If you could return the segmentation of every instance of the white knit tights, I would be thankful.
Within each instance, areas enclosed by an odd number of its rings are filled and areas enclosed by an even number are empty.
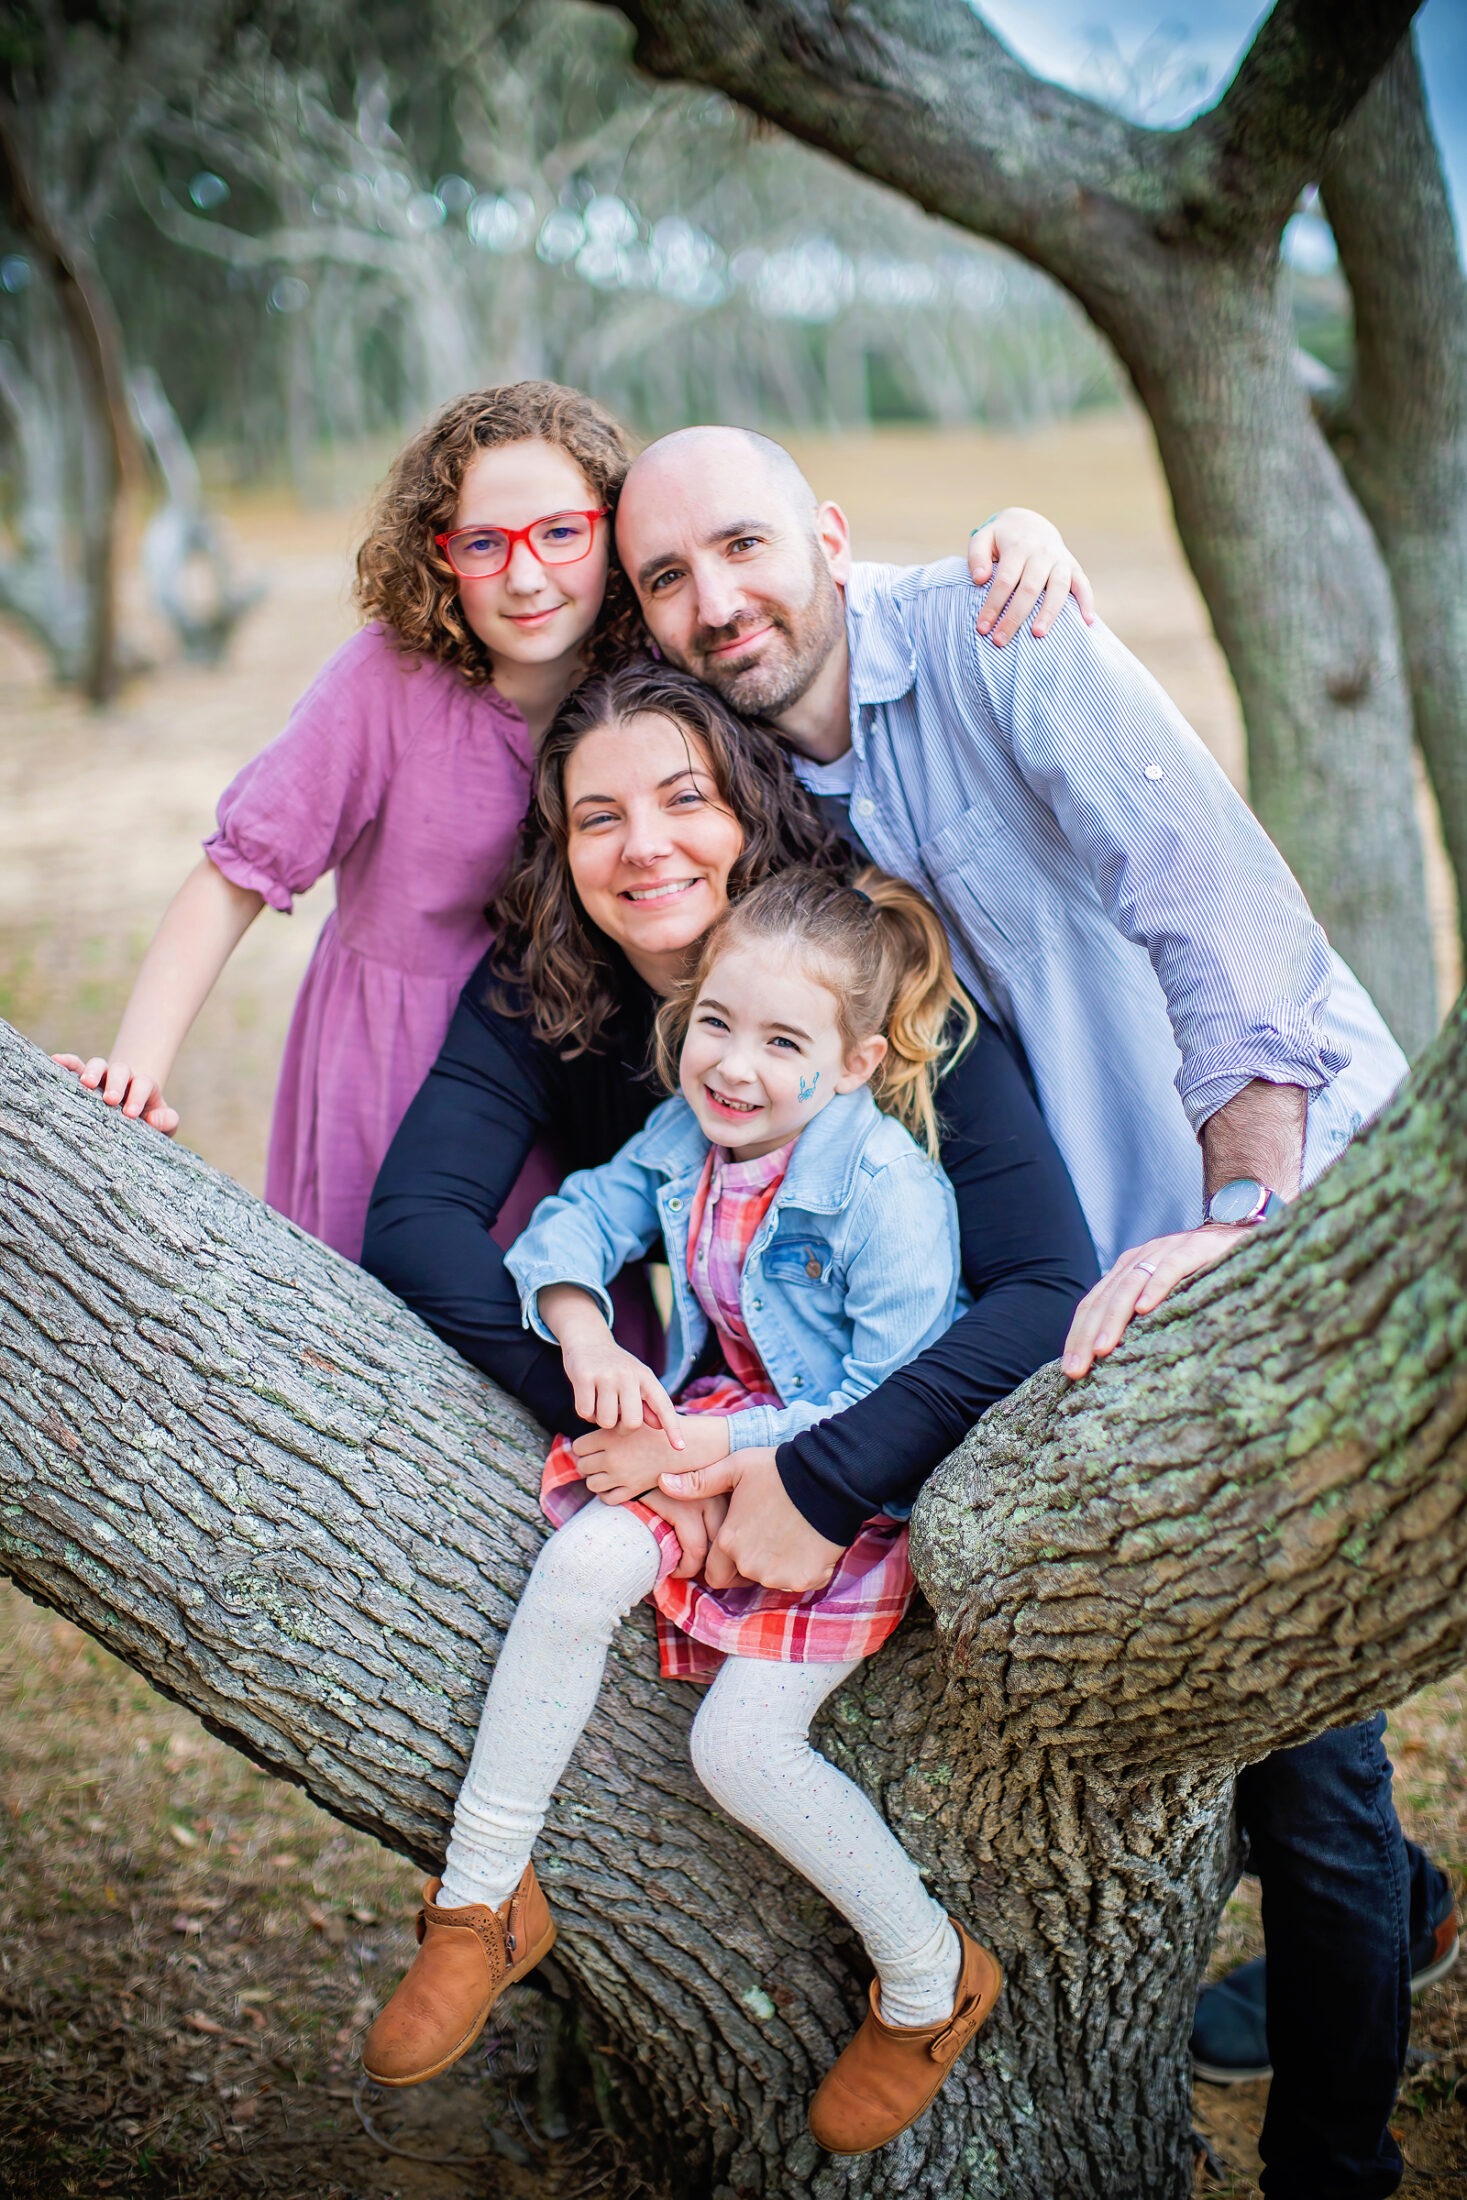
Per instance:
[[[809,1746],[808,1731],[814,1712],[860,1661],[836,1665],[728,1658],[718,1674],[692,1728],[692,1759],[700,1778],[728,1815],[760,1836],[825,1895],[859,1932],[881,1980],[882,2015],[893,2025],[920,2026],[940,2022],[953,2010],[960,1962],[957,1936],[893,1834],[861,1791]],[[551,1537],[541,1552],[501,1651],[456,1809],[439,1904],[502,1904],[521,1878],[556,1786],[595,1704],[613,1631],[624,1615],[656,1585],[659,1545],[646,1524],[625,1508],[591,1502]]]

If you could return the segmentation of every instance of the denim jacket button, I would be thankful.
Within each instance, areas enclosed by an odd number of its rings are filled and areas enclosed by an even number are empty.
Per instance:
[[[751,1310],[756,1312],[763,1311],[763,1302],[762,1298],[754,1298],[751,1303]]]
[[[792,1387],[797,1389],[803,1387],[803,1376],[796,1374],[792,1380]]]
[[[677,1213],[681,1211],[683,1203],[680,1199],[675,1197],[668,1200],[668,1207],[670,1212]]]

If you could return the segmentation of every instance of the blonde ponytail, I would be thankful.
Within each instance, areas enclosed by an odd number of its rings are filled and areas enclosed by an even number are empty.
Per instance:
[[[886,940],[883,975],[891,985],[882,1028],[889,1049],[871,1082],[876,1104],[899,1120],[935,1162],[939,1156],[940,1128],[934,1100],[940,1066],[951,1066],[974,1040],[978,1026],[976,1012],[956,980],[945,930],[931,903],[908,883],[869,866],[857,874],[853,887],[867,897]]]
[[[868,865],[850,885],[807,867],[788,868],[769,877],[726,911],[704,940],[694,970],[657,1016],[656,1064],[667,1088],[676,1090],[678,1061],[694,1002],[716,957],[738,942],[789,943],[835,999],[841,1036],[849,1048],[878,1033],[886,1037],[889,1050],[870,1082],[876,1104],[899,1121],[936,1162],[941,1134],[935,1098],[939,1075],[965,1052],[979,1028],[976,1013],[956,980],[944,927],[928,900],[907,883]]]

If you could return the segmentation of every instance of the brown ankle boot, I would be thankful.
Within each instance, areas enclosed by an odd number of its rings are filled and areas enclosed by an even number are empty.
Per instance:
[[[888,2144],[921,2115],[946,2081],[958,2056],[991,2012],[1002,1986],[1002,1975],[995,1958],[952,1919],[963,1953],[954,2009],[949,2017],[925,2028],[890,2027],[880,2015],[879,1981],[873,1980],[869,1989],[870,2007],[860,2029],[825,2076],[810,2106],[809,2126],[819,2145],[834,2156],[858,2156]]]
[[[477,2039],[498,1996],[537,1965],[553,1946],[557,1931],[532,1867],[528,1865],[516,1891],[497,1910],[481,1904],[443,1910],[434,1905],[442,1883],[437,1878],[426,1883],[416,1925],[419,1949],[411,1967],[367,2034],[361,2058],[368,2075],[382,2087],[405,2087],[439,2075],[461,2057]]]

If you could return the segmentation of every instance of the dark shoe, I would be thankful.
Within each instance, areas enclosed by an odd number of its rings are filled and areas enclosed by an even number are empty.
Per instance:
[[[527,1867],[517,1890],[497,1910],[481,1904],[443,1910],[434,1903],[441,1881],[428,1881],[417,1920],[418,1953],[403,1980],[370,2027],[361,2057],[368,2076],[384,2087],[407,2087],[443,2073],[473,2045],[501,1993],[528,1973],[549,1952],[557,1932],[532,1867]]]
[[[868,2153],[892,2141],[923,2113],[947,2079],[959,2055],[992,2010],[1004,1982],[997,1961],[953,1919],[963,1954],[954,2009],[948,2018],[924,2028],[899,2028],[888,2025],[879,2014],[879,1981],[871,1981],[869,2009],[861,2027],[822,2081],[809,2110],[809,2128],[820,2146],[833,2155],[850,2158]]]
[[[1199,1995],[1191,2040],[1194,2076],[1211,2083],[1225,2085],[1272,2077],[1266,2034],[1266,1957],[1259,1957],[1242,1965]],[[1458,1912],[1450,1884],[1439,1874],[1440,1885],[1423,1928],[1411,1944],[1411,1991],[1414,1997],[1446,1975],[1459,1959]]]
[[[1199,1994],[1191,2038],[1191,2051],[1194,2075],[1213,2084],[1235,2084],[1272,2076],[1267,2044],[1265,2017],[1266,1958],[1259,1957],[1237,1968]]]

